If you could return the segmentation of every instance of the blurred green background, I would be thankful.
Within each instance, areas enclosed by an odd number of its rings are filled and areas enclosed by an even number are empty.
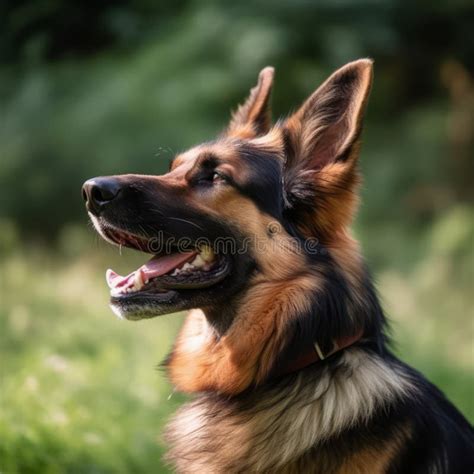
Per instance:
[[[346,62],[366,55],[375,59],[375,83],[368,111],[361,162],[365,178],[362,207],[355,227],[376,278],[397,344],[396,351],[440,386],[470,420],[474,420],[473,391],[473,317],[474,219],[473,215],[474,11],[472,1],[411,2],[388,0],[243,2],[122,0],[84,1],[34,0],[2,2],[0,9],[0,349],[1,360],[0,465],[1,473],[137,473],[166,472],[160,458],[164,449],[160,434],[166,419],[182,401],[155,368],[169,349],[182,316],[174,315],[139,323],[118,321],[109,310],[104,273],[107,266],[126,273],[144,259],[130,251],[119,252],[99,240],[88,224],[80,193],[82,181],[95,175],[131,172],[161,173],[176,152],[213,136],[226,125],[230,110],[244,97],[263,65],[275,65],[274,116],[288,114],[330,73]]]

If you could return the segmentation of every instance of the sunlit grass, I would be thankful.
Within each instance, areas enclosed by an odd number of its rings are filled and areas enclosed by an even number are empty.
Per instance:
[[[166,417],[176,407],[178,397],[169,398],[172,391],[163,374],[155,369],[169,349],[179,322],[180,316],[167,317],[155,322],[133,323],[118,320],[108,308],[107,293],[103,279],[103,262],[97,262],[92,255],[78,259],[57,261],[45,254],[38,255],[28,252],[27,258],[19,253],[6,259],[2,266],[2,290],[0,316],[2,323],[2,409],[0,413],[0,455],[2,472],[62,473],[67,472],[165,472],[160,459],[163,451],[159,436]]]

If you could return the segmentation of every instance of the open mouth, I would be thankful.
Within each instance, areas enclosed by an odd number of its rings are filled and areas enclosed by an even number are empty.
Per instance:
[[[173,249],[168,252],[162,252],[154,256],[146,263],[126,276],[119,275],[109,268],[106,273],[106,279],[109,287],[112,300],[119,300],[139,296],[164,296],[172,291],[198,290],[208,288],[216,284],[225,278],[230,270],[229,260],[223,256],[214,253],[210,245],[201,245],[197,248],[189,248],[185,250]],[[116,244],[150,253],[150,248],[148,239],[117,230],[108,228],[103,230],[109,240]]]

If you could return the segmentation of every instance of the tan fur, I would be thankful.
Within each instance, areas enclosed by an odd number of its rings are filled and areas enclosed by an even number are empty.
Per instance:
[[[358,134],[372,82],[372,60],[361,60],[341,68],[328,78],[305,102],[301,108],[287,120],[287,125],[297,138],[296,142],[298,159],[315,163],[332,161],[346,152],[352,145]]]
[[[318,453],[318,463],[314,462],[316,455],[312,453],[284,466],[280,469],[267,471],[268,473],[285,474],[386,474],[391,462],[399,453],[403,443],[409,436],[406,429],[400,429],[398,433],[388,441],[358,451],[351,456],[339,465],[332,453]]]
[[[282,320],[310,308],[308,296],[318,289],[318,281],[311,277],[305,275],[289,281],[265,282],[255,283],[243,302],[237,318],[228,332],[220,339],[213,332],[204,318],[198,316],[195,312],[191,314],[179,335],[168,365],[169,374],[172,382],[180,390],[186,392],[195,392],[209,390],[234,395],[241,392],[253,383],[259,383],[267,376],[272,364],[285,342],[285,335],[282,331],[288,321]]]
[[[379,446],[372,446],[355,454],[345,461],[336,474],[382,474],[386,473],[392,461],[399,453],[405,442],[409,439],[410,435],[409,427],[403,427],[394,437],[387,442],[383,443]]]
[[[270,129],[268,133],[262,136],[257,137],[249,141],[249,143],[257,147],[261,147],[265,149],[272,149],[277,150],[278,153],[281,154],[280,158],[284,161],[283,147],[281,125],[277,124]]]
[[[360,252],[360,248],[358,243],[352,236],[351,232],[346,228],[333,233],[331,241],[328,249],[340,271],[351,285],[353,298],[357,300],[362,306],[364,301],[360,301],[360,295],[364,295],[362,289],[364,284],[363,279],[363,260]]]
[[[228,137],[243,139],[251,139],[258,135],[266,134],[271,126],[271,117],[269,103],[273,82],[274,69],[271,67],[266,67],[260,72],[259,79],[257,86],[252,89],[248,98],[245,103],[238,107],[237,111],[233,115],[232,119],[226,133]]]
[[[361,470],[368,462],[381,469],[407,437],[405,430],[398,430],[391,441],[378,445],[362,445],[342,464],[343,460],[329,448],[317,449],[318,443],[331,438],[355,423],[364,423],[376,409],[413,390],[411,383],[396,368],[386,364],[383,360],[356,349],[350,349],[345,352],[336,368],[322,367],[319,373],[301,371],[291,385],[283,384],[262,392],[256,391],[235,399],[221,397],[205,396],[184,406],[168,427],[167,438],[172,447],[170,457],[182,473],[287,472],[309,472],[347,472],[352,463]],[[300,468],[309,465],[309,470]]]

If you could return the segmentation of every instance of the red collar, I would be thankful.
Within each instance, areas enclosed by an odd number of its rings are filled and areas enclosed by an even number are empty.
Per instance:
[[[340,338],[333,341],[333,348],[325,354],[322,352],[318,343],[314,342],[308,350],[294,360],[290,362],[280,371],[278,375],[287,375],[291,373],[296,372],[306,367],[315,363],[326,359],[332,355],[352,345],[361,339],[363,334],[362,330],[354,335]]]

